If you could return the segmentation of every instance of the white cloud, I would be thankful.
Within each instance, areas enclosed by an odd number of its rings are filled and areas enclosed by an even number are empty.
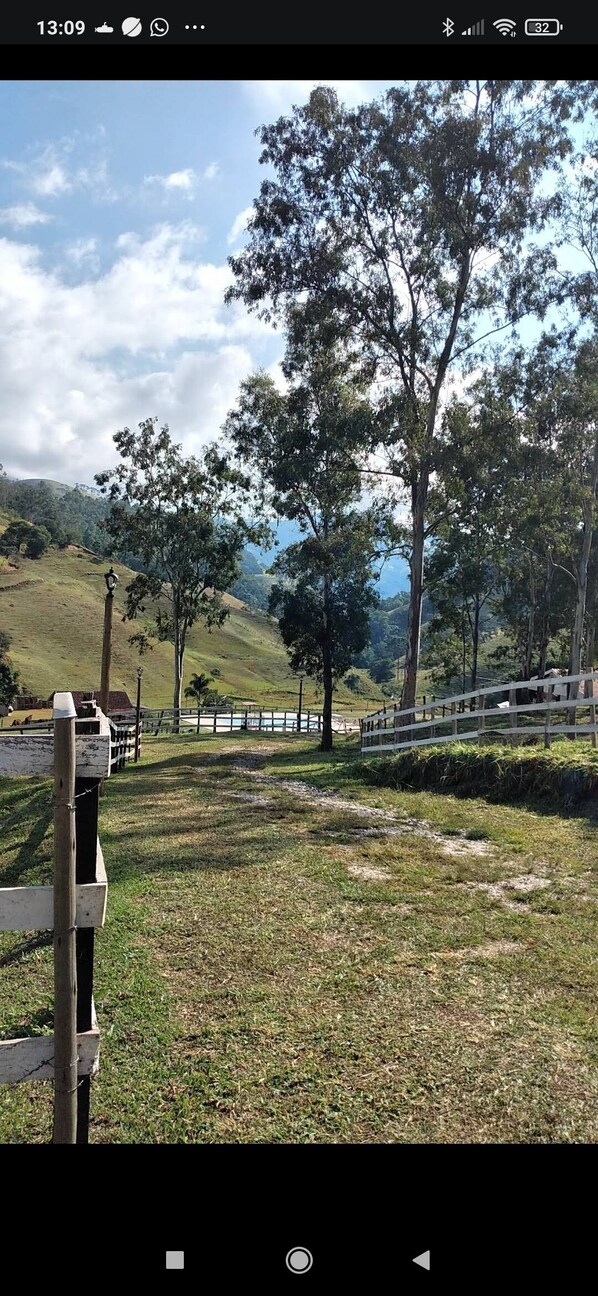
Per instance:
[[[66,256],[78,267],[86,266],[90,270],[99,268],[99,259],[97,255],[97,239],[93,237],[79,239],[66,247]]]
[[[197,181],[197,175],[190,167],[182,170],[173,172],[165,175],[151,175],[143,177],[145,185],[156,184],[160,186],[166,191],[172,192],[175,191],[191,194]]]
[[[203,173],[203,178],[209,181],[213,180],[218,174],[220,170],[219,164],[215,162],[211,162],[206,168]]]
[[[112,267],[91,279],[96,250],[92,239],[81,239],[67,249],[68,262],[85,274],[84,282],[69,283],[66,270],[46,270],[38,248],[0,237],[0,385],[3,395],[0,419],[0,458],[10,475],[47,476],[68,481],[91,481],[95,472],[114,463],[113,431],[152,415],[170,424],[174,438],[191,452],[216,435],[229,408],[234,404],[240,381],[265,358],[269,364],[272,354],[272,331],[237,304],[227,309],[222,296],[231,275],[227,267],[200,261],[191,226],[162,225],[145,240],[131,233],[118,238]]]
[[[96,201],[114,202],[118,195],[110,181],[107,161],[103,153],[93,152],[98,137],[103,138],[101,130],[92,137],[75,134],[50,144],[28,156],[23,162],[4,158],[2,165],[20,177],[22,186],[37,197],[55,199],[78,190],[87,190]],[[76,154],[85,150],[85,163],[77,162]]]
[[[0,210],[0,224],[10,225],[16,228],[25,228],[37,224],[44,224],[49,222],[53,219],[49,214],[42,211],[33,203],[19,204]]]
[[[248,206],[239,213],[236,217],[227,238],[227,242],[231,245],[235,244],[241,235],[245,231],[249,219],[253,213],[253,206]]]

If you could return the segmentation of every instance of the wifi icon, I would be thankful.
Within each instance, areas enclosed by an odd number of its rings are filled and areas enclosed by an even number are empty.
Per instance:
[[[493,26],[504,36],[515,36],[516,21],[504,18],[494,21]]]

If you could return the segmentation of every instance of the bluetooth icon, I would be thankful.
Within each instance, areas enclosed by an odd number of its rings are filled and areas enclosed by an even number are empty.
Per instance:
[[[448,18],[443,22],[443,31],[447,38],[453,35],[454,29],[454,23],[452,19]]]

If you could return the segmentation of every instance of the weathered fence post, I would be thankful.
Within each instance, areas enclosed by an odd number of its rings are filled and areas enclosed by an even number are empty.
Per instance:
[[[434,706],[435,700],[435,696],[432,696],[432,704],[430,712],[431,724],[430,735],[432,738],[436,737],[436,727],[434,723],[436,712],[436,707]]]
[[[596,720],[596,706],[593,701],[594,695],[594,680],[591,678],[585,680],[584,685],[584,689],[586,698],[591,699],[590,706],[590,722],[593,726],[593,731],[590,736],[592,747],[596,748],[597,743]]]
[[[517,699],[516,690],[509,690],[509,706],[514,708],[517,704]],[[517,712],[514,712],[509,718],[511,722],[511,728],[517,730],[518,719]],[[517,745],[517,735],[516,733],[512,735],[512,744]]]
[[[231,707],[231,733],[233,732],[234,726],[233,722],[234,716],[234,709],[235,708]]]
[[[217,711],[216,706],[214,710],[213,727],[213,734],[215,735],[217,732]]]
[[[306,726],[308,735],[309,735],[310,729],[310,712],[308,709],[307,714],[307,721]]]
[[[75,870],[76,850],[75,827],[75,709],[71,693],[55,693],[53,710],[54,728],[54,969],[55,995],[54,1018],[54,1071],[55,1085],[53,1135],[52,1142],[58,1144],[72,1144],[76,1142],[77,1118],[77,1035],[76,1018],[77,991],[75,937],[76,921],[76,889]]]
[[[479,741],[481,745],[483,741],[485,726],[485,717],[483,713],[478,719]],[[485,694],[479,694],[477,700],[477,709],[483,712],[485,708]]]
[[[139,758],[140,746],[141,722],[141,692],[142,668],[138,666],[137,671],[137,686],[136,707],[135,730],[135,743],[134,760],[136,764]]]
[[[262,711],[260,708],[259,717],[258,728],[258,732],[260,732],[262,727]]]
[[[458,723],[456,706],[457,706],[456,702],[453,702],[449,705],[451,706],[452,726],[452,733],[454,736],[458,736]]]
[[[545,704],[546,708],[545,715],[544,738],[544,748],[550,748],[551,744],[550,728],[551,722],[551,714],[550,705],[553,699],[553,690],[551,687],[547,687],[544,691]]]
[[[100,780],[78,777],[75,782],[76,866],[76,885],[82,885],[96,882],[98,842],[98,825]],[[93,928],[79,928],[76,935],[77,977],[77,1032],[83,1032],[93,1029],[93,978],[95,933]],[[85,1075],[79,1080],[77,1111],[77,1144],[87,1144],[89,1136],[89,1122],[91,1087],[91,1076]],[[100,719],[96,714],[96,706],[92,703],[84,703],[79,709],[80,718],[77,728],[78,733],[100,733]]]

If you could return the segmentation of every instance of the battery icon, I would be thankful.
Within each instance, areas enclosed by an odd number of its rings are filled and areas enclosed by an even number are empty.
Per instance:
[[[534,37],[549,36],[558,36],[563,29],[563,24],[557,19],[525,19],[525,35]]]

